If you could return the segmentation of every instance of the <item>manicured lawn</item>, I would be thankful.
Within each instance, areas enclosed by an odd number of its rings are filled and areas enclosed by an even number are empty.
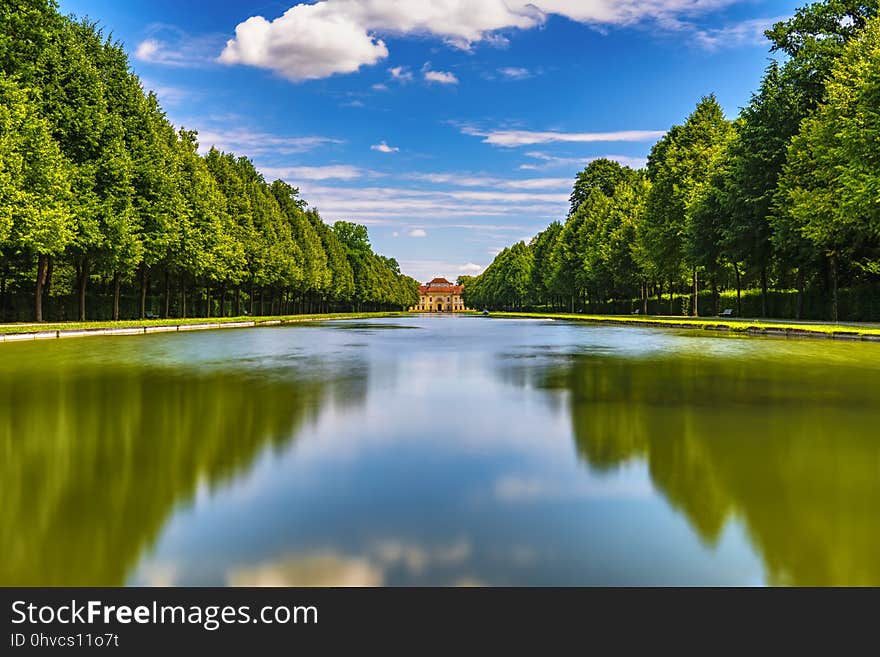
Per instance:
[[[180,326],[204,324],[224,324],[254,321],[258,325],[268,323],[293,323],[297,322],[342,319],[355,319],[399,316],[407,313],[399,312],[380,312],[378,313],[343,313],[253,317],[249,316],[216,318],[175,318],[151,320],[133,320],[82,322],[40,323],[0,324],[0,335],[42,332],[80,330],[115,329],[161,326]]]
[[[867,336],[880,336],[880,326],[860,326],[849,323],[845,324],[827,324],[791,321],[764,321],[753,319],[721,318],[659,317],[635,315],[593,315],[564,313],[494,312],[491,317],[563,319],[596,323],[627,324],[644,326],[653,325],[662,327],[727,330],[732,332],[770,335],[793,332],[797,334],[831,337],[835,335],[856,337]]]

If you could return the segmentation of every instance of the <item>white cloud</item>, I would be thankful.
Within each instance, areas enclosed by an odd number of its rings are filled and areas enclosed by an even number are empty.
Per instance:
[[[434,82],[447,85],[458,84],[459,80],[453,73],[449,72],[429,70],[424,70],[424,79],[429,82]]]
[[[386,91],[388,90],[388,86],[382,83],[376,83],[371,86],[372,89],[376,91]]]
[[[371,146],[371,150],[377,151],[382,153],[391,154],[389,153],[399,152],[400,148],[389,146],[383,139],[379,144],[375,144]]]
[[[763,45],[767,42],[763,32],[786,17],[776,17],[774,18],[762,18],[747,20],[720,28],[696,30],[694,35],[696,43],[707,50],[715,50],[746,45]]]
[[[148,36],[135,47],[134,57],[143,62],[171,67],[188,68],[205,66],[214,63],[216,51],[222,40],[214,35],[199,36],[195,37],[172,25],[160,24],[153,24],[147,28]]]
[[[520,67],[503,67],[498,69],[498,72],[505,78],[513,80],[523,80],[532,77],[532,73],[529,69]]]
[[[469,126],[465,126],[460,130],[467,135],[483,137],[483,143],[508,148],[531,145],[554,143],[591,143],[614,142],[645,142],[657,140],[664,135],[666,131],[650,130],[630,130],[607,132],[585,133],[575,133],[552,131],[507,130],[482,130]]]
[[[500,188],[514,190],[518,189],[525,190],[569,188],[571,184],[570,178],[541,178],[509,179],[487,176],[453,173],[419,173],[408,175],[410,179],[434,184],[467,187],[483,187]]]
[[[407,235],[412,238],[427,238],[427,232],[423,229],[417,228],[409,231]]]
[[[463,273],[474,274],[478,274],[482,272],[484,268],[484,266],[469,262],[465,264],[458,267],[458,270]]]
[[[374,37],[349,12],[337,11],[335,0],[329,0],[312,5],[300,4],[290,9],[281,17],[271,22],[260,16],[251,17],[236,27],[235,38],[228,41],[219,59],[224,64],[244,64],[269,69],[293,81],[322,78],[338,73],[352,73],[362,66],[374,64],[388,56],[388,51],[383,41]]]
[[[324,0],[313,4],[298,4],[270,22],[261,16],[254,16],[239,24],[219,59],[226,64],[243,64],[269,69],[291,80],[304,80],[357,71],[362,66],[372,65],[388,57],[388,49],[379,35],[424,34],[440,38],[453,47],[470,49],[474,43],[485,41],[496,43],[507,40],[498,30],[529,29],[542,25],[551,13],[579,22],[599,26],[627,26],[650,20],[661,25],[680,26],[680,18],[704,13],[743,0],[587,0],[580,2],[569,0],[409,0],[405,3],[398,0]]]
[[[597,159],[607,159],[617,162],[622,165],[637,169],[642,168],[647,165],[647,158],[612,154],[595,157],[562,157],[538,151],[531,151],[524,154],[528,157],[538,160],[536,164],[521,164],[519,170],[533,171],[561,167],[574,167],[581,169]]]
[[[260,168],[262,173],[268,178],[275,179],[280,178],[293,182],[299,180],[308,180],[317,181],[333,179],[340,180],[351,180],[363,177],[365,175],[376,175],[371,172],[366,172],[358,167],[347,165],[326,165],[324,166],[265,167]]]
[[[389,72],[392,78],[400,82],[408,82],[413,80],[413,74],[407,67],[403,66],[396,66],[388,69]]]
[[[552,219],[566,215],[569,203],[569,191],[563,188],[558,192],[536,191],[517,192],[500,189],[446,189],[430,190],[388,186],[366,187],[313,185],[304,183],[300,187],[303,196],[314,207],[318,207],[326,220],[348,219],[371,225],[405,225],[417,222],[427,228],[460,228],[498,232],[523,232],[525,220],[539,230]],[[491,218],[505,218],[518,223],[507,225],[494,222],[491,226],[482,223]],[[446,221],[453,218],[480,219],[467,223],[450,224]]]
[[[266,154],[276,154],[286,155],[307,152],[324,146],[344,143],[340,140],[321,136],[309,136],[285,137],[259,131],[254,131],[243,128],[230,129],[218,128],[199,129],[198,138],[201,152],[206,152],[213,146],[222,151],[233,152],[250,157]]]

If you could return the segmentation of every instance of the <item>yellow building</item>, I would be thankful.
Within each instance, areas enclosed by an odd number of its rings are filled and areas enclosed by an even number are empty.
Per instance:
[[[463,299],[463,286],[455,285],[444,278],[436,278],[419,288],[420,294],[419,305],[411,310],[419,312],[462,312],[466,310]]]

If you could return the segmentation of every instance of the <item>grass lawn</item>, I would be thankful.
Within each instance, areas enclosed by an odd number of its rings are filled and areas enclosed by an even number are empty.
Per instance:
[[[732,332],[763,335],[789,335],[809,337],[819,337],[880,338],[880,326],[859,326],[851,324],[827,324],[791,321],[762,321],[758,319],[746,319],[711,317],[702,318],[680,317],[663,317],[632,315],[594,315],[562,313],[492,312],[491,317],[560,319],[610,324],[722,330]]]
[[[79,322],[0,324],[0,336],[28,333],[39,333],[57,331],[84,331],[106,329],[116,329],[169,326],[188,326],[204,324],[223,324],[253,322],[257,325],[340,319],[355,319],[399,316],[407,313],[400,312],[380,312],[368,313],[341,313],[280,316],[261,316],[257,317],[247,316],[236,317],[188,318],[184,319],[176,318],[149,320],[134,320]]]

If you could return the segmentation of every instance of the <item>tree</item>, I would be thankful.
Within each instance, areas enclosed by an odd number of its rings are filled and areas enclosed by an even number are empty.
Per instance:
[[[694,291],[692,313],[697,315],[698,268],[710,264],[694,241],[698,234],[695,218],[701,209],[703,200],[709,188],[712,175],[724,152],[732,130],[713,94],[703,98],[682,126],[674,127],[652,150],[648,165],[648,177],[652,184],[647,199],[644,236],[648,252],[659,270],[670,282],[670,286],[680,279],[685,266],[690,266]]]
[[[857,39],[852,40],[835,66],[827,87],[827,103],[803,123],[800,134],[792,140],[780,185],[779,208],[798,228],[800,233],[824,252],[828,258],[833,290],[831,319],[836,320],[838,314],[837,291],[838,269],[842,258],[853,259],[863,272],[880,274],[880,147],[880,116],[877,111],[880,94],[880,19],[873,19]]]
[[[50,260],[62,253],[74,238],[74,223],[71,211],[70,165],[63,157],[58,146],[52,138],[48,122],[39,116],[36,105],[32,103],[26,92],[4,76],[0,76],[0,251],[18,251],[37,261],[35,296],[35,319],[39,322],[43,320],[42,298]]]
[[[626,181],[631,181],[636,174],[632,169],[606,158],[599,158],[589,163],[586,168],[577,174],[571,195],[569,215],[573,214],[587,199],[592,190],[597,189],[607,196],[613,196],[618,185]]]

